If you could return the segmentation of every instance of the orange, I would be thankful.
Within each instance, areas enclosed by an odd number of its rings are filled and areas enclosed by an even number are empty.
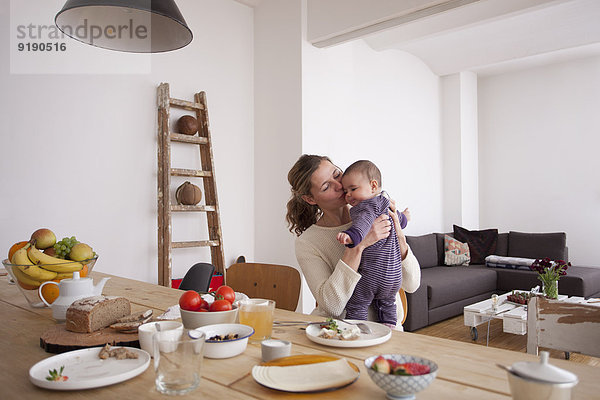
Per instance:
[[[37,290],[38,288],[38,287],[31,285],[26,284],[22,282],[17,279],[18,284],[24,289],[27,290]]]
[[[85,264],[82,269],[82,270],[78,271],[80,272],[80,278],[87,277],[88,273],[88,266],[89,265]]]
[[[47,284],[42,287],[41,292],[41,296],[50,304],[51,304],[58,298],[59,294],[59,289],[58,285],[51,284]],[[58,279],[53,281],[58,282]]]
[[[12,245],[10,249],[9,250],[8,257],[9,263],[12,258],[15,252],[26,245],[26,244],[30,242],[26,241],[21,241]]]

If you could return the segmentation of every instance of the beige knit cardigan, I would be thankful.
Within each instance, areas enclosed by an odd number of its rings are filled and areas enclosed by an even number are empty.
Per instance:
[[[337,233],[347,229],[352,223],[348,223],[337,227],[322,227],[313,224],[295,240],[295,249],[296,257],[310,290],[318,305],[311,314],[333,317],[345,317],[345,306],[352,294],[361,275],[341,260],[345,247],[336,240]],[[408,255],[402,260],[402,287],[406,292],[411,293],[417,290],[420,284],[420,267],[418,262],[409,247]],[[398,320],[402,320],[403,310],[398,294],[396,300]],[[369,309],[369,319],[374,320],[375,314],[374,310]]]

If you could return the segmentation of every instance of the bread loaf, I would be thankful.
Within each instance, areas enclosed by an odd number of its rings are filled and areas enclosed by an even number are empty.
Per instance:
[[[66,313],[66,329],[73,332],[90,333],[102,329],[114,323],[120,318],[131,314],[131,306],[129,300],[123,297],[109,296],[94,296],[77,300],[71,304]]]

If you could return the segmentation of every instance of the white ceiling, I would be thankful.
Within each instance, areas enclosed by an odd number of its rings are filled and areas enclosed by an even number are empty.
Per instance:
[[[557,62],[600,53],[600,0],[564,0],[550,1],[524,9],[499,11],[499,6],[506,6],[511,0],[484,0],[399,25],[393,28],[365,36],[364,40],[376,50],[395,49],[406,51],[420,58],[437,74],[441,76],[467,70],[477,72],[482,75],[504,72],[511,69],[543,63]]]

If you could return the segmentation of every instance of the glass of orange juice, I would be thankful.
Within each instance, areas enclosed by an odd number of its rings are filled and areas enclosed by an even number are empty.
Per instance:
[[[239,323],[253,327],[255,332],[249,339],[250,343],[256,343],[272,337],[273,316],[275,305],[275,301],[266,299],[246,299],[239,302]]]

